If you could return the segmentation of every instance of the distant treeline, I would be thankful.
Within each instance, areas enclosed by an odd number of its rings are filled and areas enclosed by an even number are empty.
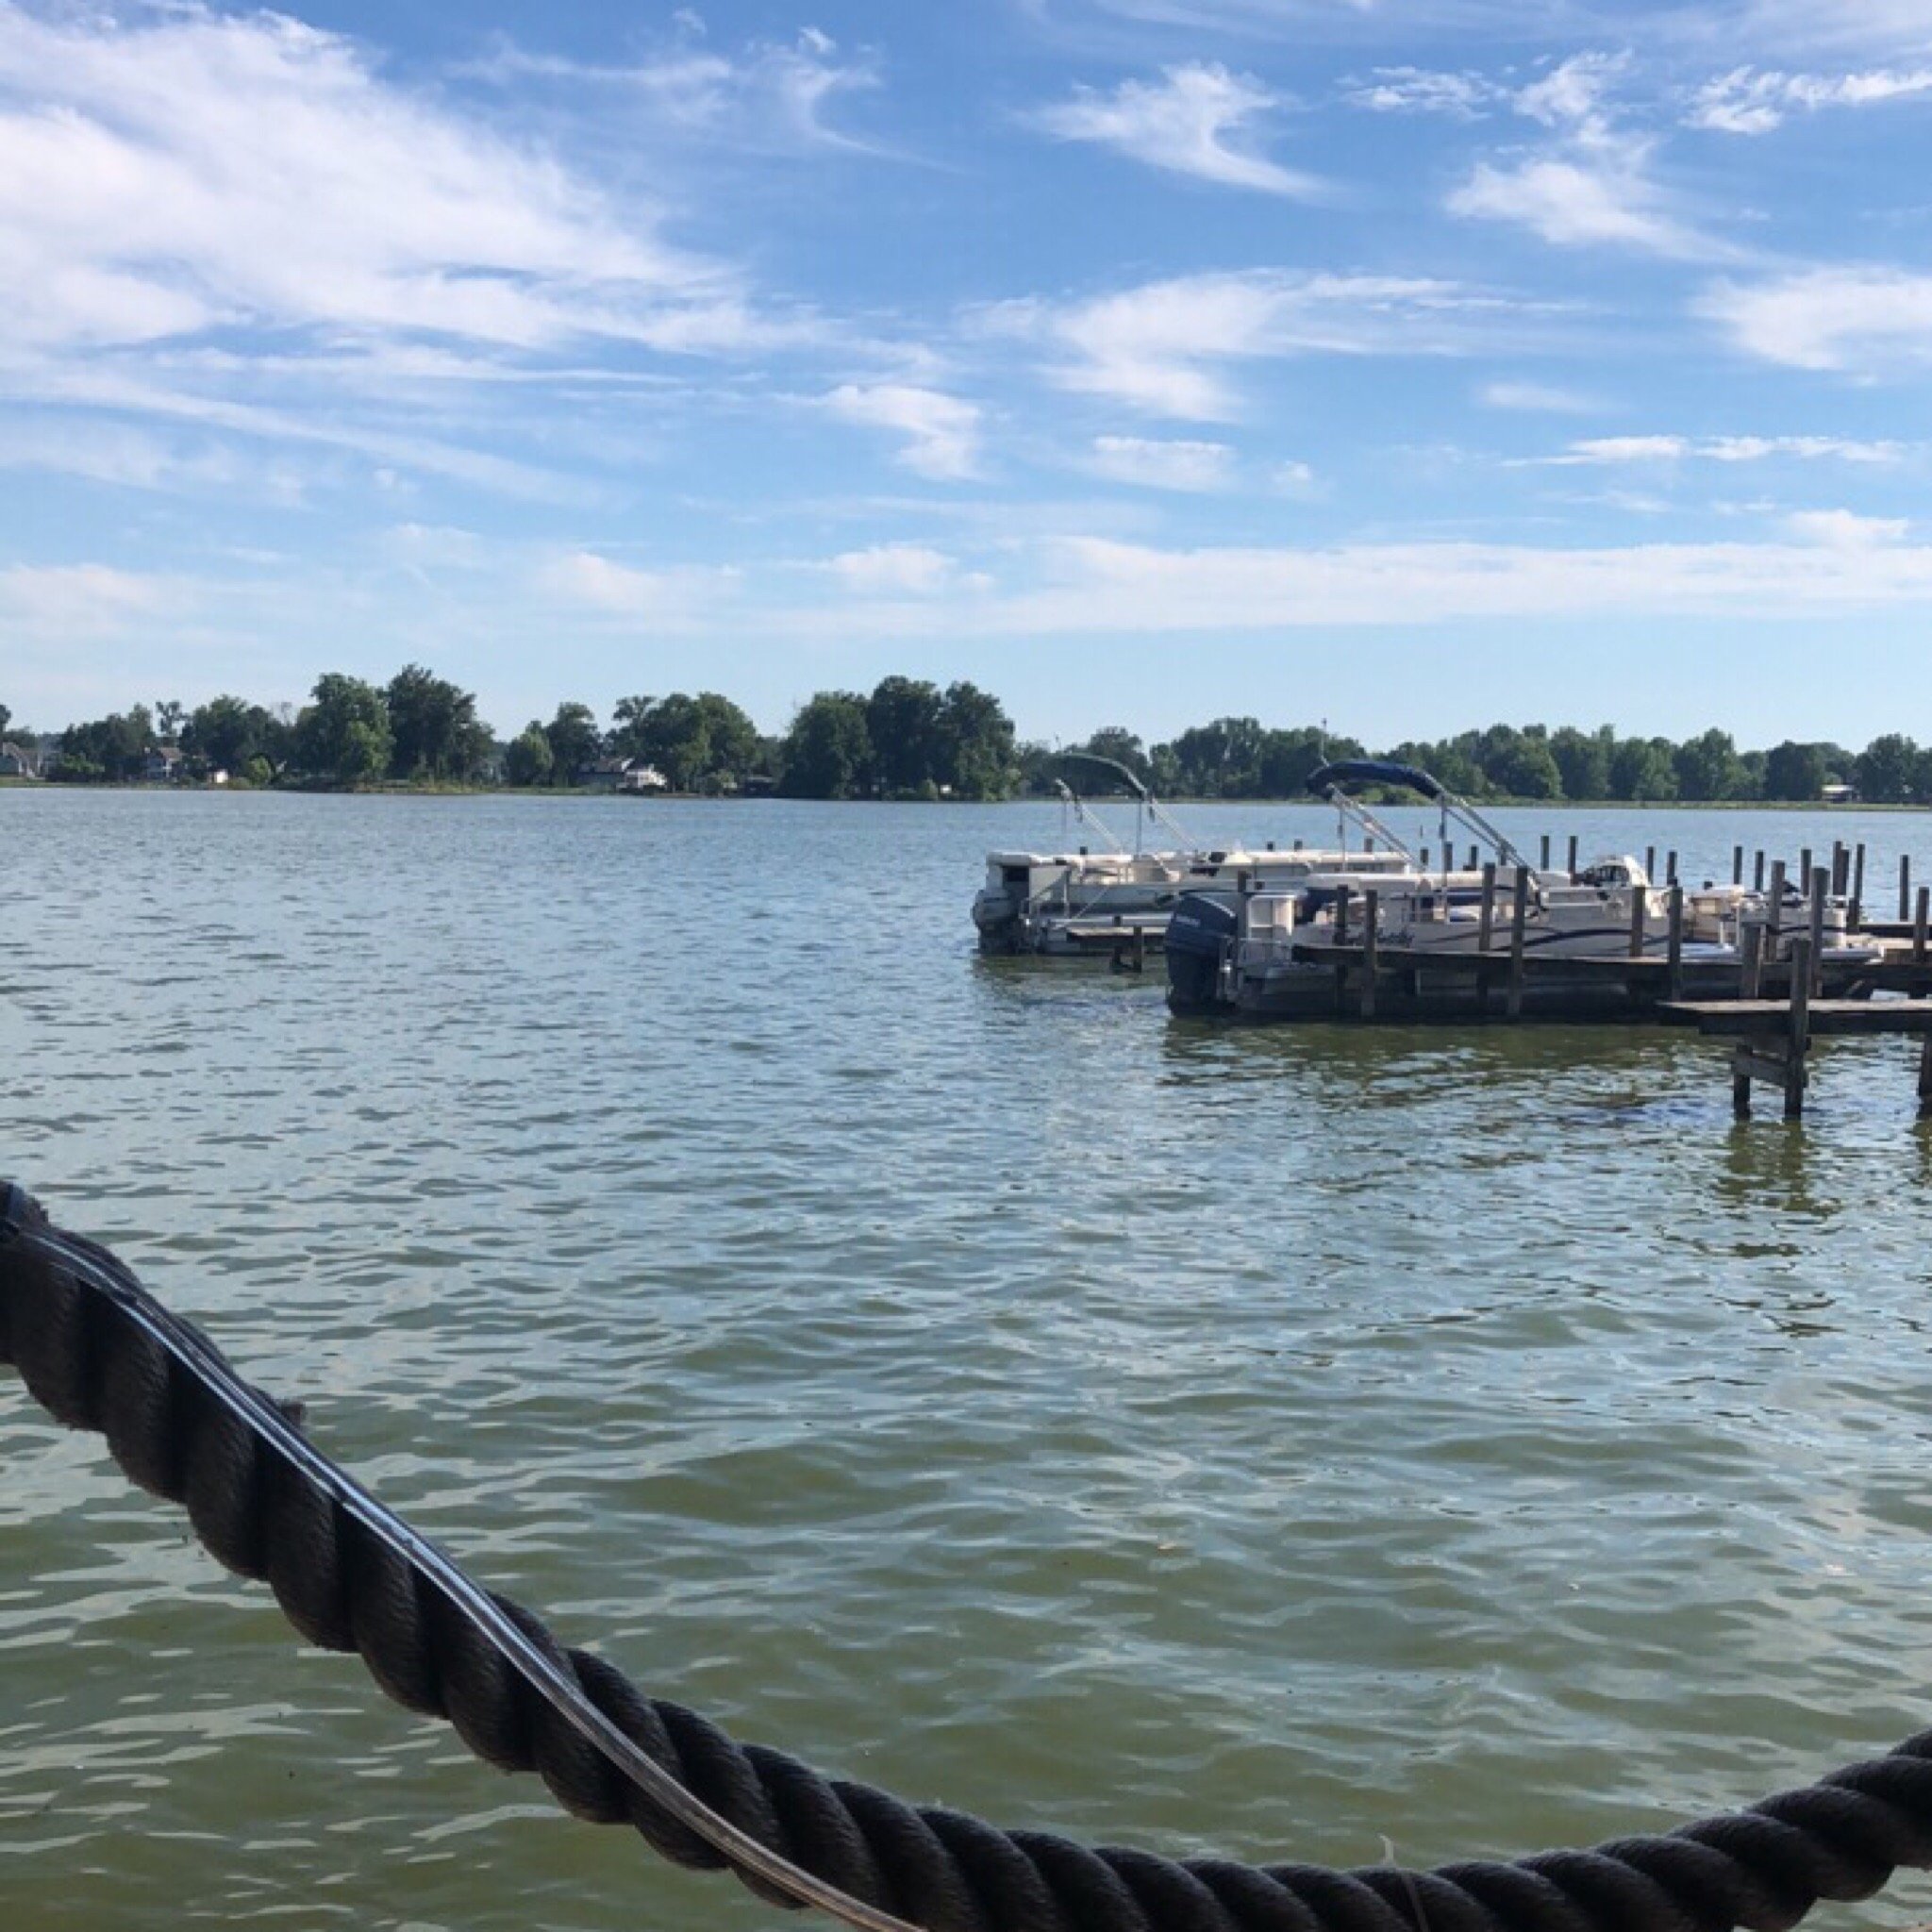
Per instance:
[[[887,676],[869,692],[822,691],[801,706],[782,734],[764,735],[738,704],[712,691],[621,698],[605,725],[589,705],[570,700],[505,741],[477,717],[475,695],[412,664],[382,686],[334,672],[318,678],[307,705],[272,708],[226,694],[193,708],[174,702],[140,706],[36,740],[0,704],[0,743],[38,748],[41,775],[75,783],[159,779],[342,787],[392,784],[771,793],[823,799],[931,798],[994,799],[1050,791],[1060,777],[1090,793],[1116,789],[1100,767],[1068,763],[1069,749],[1113,759],[1162,796],[1233,799],[1293,797],[1323,760],[1373,755],[1424,767],[1452,790],[1480,799],[1658,802],[1813,802],[1838,787],[1874,803],[1932,802],[1932,749],[1891,732],[1857,751],[1821,740],[1744,751],[1715,727],[1683,741],[1566,726],[1498,724],[1435,741],[1409,741],[1375,750],[1312,726],[1267,727],[1250,716],[1224,716],[1151,745],[1123,726],[1104,727],[1075,748],[1020,741],[1002,702],[974,685]]]

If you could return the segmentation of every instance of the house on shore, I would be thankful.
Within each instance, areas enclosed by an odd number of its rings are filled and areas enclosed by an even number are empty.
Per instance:
[[[40,775],[35,757],[27,748],[15,741],[8,741],[0,743],[0,778],[34,778]]]
[[[639,794],[666,791],[670,787],[663,774],[644,760],[629,758],[607,757],[579,768],[575,783],[587,789]]]
[[[183,756],[177,746],[158,745],[149,749],[145,755],[142,774],[143,780],[150,783],[177,783],[185,777]]]

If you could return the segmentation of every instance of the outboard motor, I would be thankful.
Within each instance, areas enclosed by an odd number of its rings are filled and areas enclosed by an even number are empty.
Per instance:
[[[1171,917],[1165,939],[1170,1009],[1177,1013],[1199,1013],[1213,1010],[1219,1004],[1222,961],[1238,935],[1241,901],[1236,893],[1191,891],[1181,895]]]

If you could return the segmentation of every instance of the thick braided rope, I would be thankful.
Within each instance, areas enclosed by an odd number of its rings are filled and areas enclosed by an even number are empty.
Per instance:
[[[604,1659],[561,1646],[530,1612],[498,1598],[519,1627],[566,1668],[593,1704],[692,1793],[744,1832],[856,1899],[935,1932],[1784,1932],[1821,1900],[1857,1901],[1877,1890],[1899,1866],[1932,1866],[1932,1732],[1807,1787],[1669,1833],[1503,1862],[1462,1862],[1422,1873],[1387,1866],[1347,1872],[1085,1848],[1051,1834],[1002,1831],[966,1815],[908,1804],[861,1784],[829,1778],[776,1750],[737,1744],[701,1716],[643,1693]],[[16,1366],[32,1395],[62,1424],[99,1431],[132,1481],[186,1507],[199,1540],[230,1570],[270,1585],[287,1617],[311,1644],[359,1654],[381,1689],[409,1709],[448,1719],[474,1754],[505,1770],[537,1772],[564,1809],[596,1823],[631,1823],[659,1854],[685,1866],[715,1870],[731,1862],[646,1796],[530,1687],[441,1588],[317,1489],[282,1450],[240,1420],[136,1321],[46,1242],[0,1243],[0,1358]],[[62,1241],[130,1274],[105,1251],[62,1234]],[[26,1225],[49,1232],[37,1208],[25,1203]]]

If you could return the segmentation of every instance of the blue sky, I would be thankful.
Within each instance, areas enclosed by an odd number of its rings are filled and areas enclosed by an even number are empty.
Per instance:
[[[976,5],[311,4],[293,13],[0,4],[0,702],[42,729],[142,698],[299,700],[325,668],[381,677],[415,659],[475,689],[499,730],[573,699],[713,687],[776,729],[807,694],[898,672],[987,684],[1031,737],[1070,737],[1116,722],[1156,737],[1230,710],[1391,741],[1506,718],[1774,738],[1931,731],[1932,0],[1514,6],[1496,0],[978,0]]]

